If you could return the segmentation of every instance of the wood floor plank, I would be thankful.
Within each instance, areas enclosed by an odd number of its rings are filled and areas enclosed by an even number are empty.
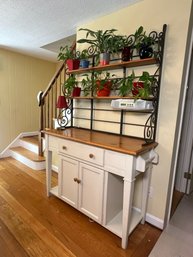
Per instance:
[[[10,257],[8,256],[15,257],[29,257],[29,256],[19,243],[11,233],[7,227],[0,218],[0,250],[1,256],[5,257],[3,256]]]
[[[24,208],[5,190],[0,186],[0,203],[1,217],[4,218],[4,222],[10,227],[13,233],[18,232],[17,225],[21,227],[23,231],[25,231],[24,235],[17,234],[17,236],[20,240],[20,243],[23,245],[27,252],[30,251],[35,252],[35,256],[43,256],[42,253],[46,252],[46,250],[51,244],[55,250],[56,255],[50,254],[48,251],[47,256],[55,256],[74,257],[74,255],[55,237],[41,224]],[[11,221],[14,221],[17,227],[11,227]],[[37,234],[40,240],[36,240],[36,236],[33,235],[32,231]],[[25,241],[29,238],[26,235],[30,234],[30,239],[33,242]],[[32,247],[35,243],[36,249],[32,251]],[[25,248],[29,243],[30,243],[30,247]],[[17,214],[13,214],[16,212],[13,210],[17,210]],[[41,244],[41,241],[43,241],[45,245]],[[3,199],[1,196],[3,194]],[[23,241],[24,237],[26,239]],[[38,248],[39,250],[36,252]],[[11,216],[11,220],[10,219]]]
[[[141,248],[145,253],[140,257],[146,257],[150,252],[156,240],[149,240],[150,236],[149,232],[155,229],[158,234],[162,234],[159,230],[147,224],[143,225],[139,225],[129,238],[129,247],[125,251],[121,247],[121,239],[98,224],[94,222],[90,222],[87,217],[62,201],[53,196],[49,198],[46,196],[45,177],[45,172],[38,172],[19,164],[16,160],[9,159],[0,160],[0,164],[3,168],[0,171],[0,198],[1,202],[0,209],[0,219],[5,225],[16,240],[22,246],[24,250],[29,242],[23,239],[23,236],[19,228],[26,232],[29,238],[33,240],[37,246],[37,253],[36,257],[45,257],[45,254],[41,256],[39,253],[46,249],[47,256],[65,256],[63,249],[68,249],[70,253],[77,257],[138,257]],[[35,249],[32,251],[25,249],[29,257],[33,257]],[[15,215],[16,219],[10,218]],[[18,226],[21,222],[22,226]],[[10,257],[6,255],[2,257]],[[25,257],[21,255],[20,257]]]

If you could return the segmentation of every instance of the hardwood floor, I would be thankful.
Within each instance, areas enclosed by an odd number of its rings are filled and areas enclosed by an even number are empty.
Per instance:
[[[45,179],[45,171],[34,171],[11,158],[0,159],[0,257],[71,257],[75,256],[80,257],[147,257],[160,235],[162,231],[148,224],[138,226],[129,238],[129,246],[127,250],[121,249],[121,239],[98,224],[89,220],[89,218],[77,211],[54,196],[47,198],[46,194]]]

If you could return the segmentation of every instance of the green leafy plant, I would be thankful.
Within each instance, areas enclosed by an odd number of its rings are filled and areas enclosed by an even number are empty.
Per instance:
[[[135,37],[135,46],[138,51],[142,46],[151,46],[157,41],[154,38],[146,35],[146,30],[145,32],[143,26],[140,26],[136,31],[134,35]]]
[[[63,47],[63,46],[60,47],[60,51],[57,57],[58,60],[67,61],[65,60],[72,59],[76,59],[76,55],[72,48],[73,47],[69,47],[67,44],[66,46]]]
[[[81,75],[84,77],[81,82],[82,88],[84,95],[84,96],[88,96],[91,92],[95,95],[99,91],[104,89],[108,87],[110,90],[113,89],[114,86],[117,80],[112,78],[116,75],[115,74],[111,74],[108,72],[96,71],[94,72],[89,74],[89,73]]]
[[[75,86],[76,87],[78,85],[78,81],[77,83],[75,75],[71,74],[73,75],[70,75],[64,83],[62,87],[62,89],[64,96],[69,97],[72,95],[72,92]]]
[[[116,29],[104,30],[106,31],[100,30],[95,31],[85,28],[81,28],[80,31],[86,31],[86,38],[79,39],[77,42],[80,43],[87,43],[95,47],[97,52],[100,53],[109,52],[113,52],[117,51],[118,48],[122,41],[122,37],[114,34],[117,30]]]
[[[103,89],[104,86],[107,81],[111,81],[113,83],[111,83],[113,87],[115,81],[113,79],[115,76],[115,74],[112,74],[109,72],[95,71],[93,74],[93,80],[95,87],[95,91],[96,89],[96,82],[99,81],[100,81],[100,87],[98,88],[98,86],[97,85],[97,89],[102,89]]]
[[[121,78],[119,89],[118,87],[119,91],[119,95],[124,97],[125,96],[129,95],[132,91],[133,86],[133,82],[135,78],[135,74],[133,70],[131,74],[131,75],[128,76],[122,79]]]
[[[92,84],[93,86],[91,78],[91,74],[83,74],[82,76],[84,77],[81,82],[83,92],[84,96],[87,96],[91,93],[92,89]]]
[[[147,72],[145,70],[139,78],[138,81],[143,83],[143,87],[138,88],[138,95],[137,93],[136,97],[144,98],[148,98],[152,93],[152,85],[155,80],[156,79]]]
[[[89,58],[89,54],[87,49],[85,49],[81,52],[80,53],[79,58],[82,59],[88,59]]]

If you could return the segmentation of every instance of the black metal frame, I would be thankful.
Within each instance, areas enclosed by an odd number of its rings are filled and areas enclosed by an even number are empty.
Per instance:
[[[154,52],[154,55],[157,61],[158,68],[152,76],[152,77],[156,78],[152,86],[153,100],[152,98],[154,110],[150,112],[151,111],[138,111],[132,110],[132,112],[145,113],[151,113],[147,120],[145,124],[141,125],[142,124],[138,124],[128,123],[124,122],[124,117],[126,112],[131,112],[131,110],[111,110],[115,112],[120,112],[120,121],[118,122],[113,121],[101,120],[94,119],[94,111],[112,111],[108,109],[100,109],[94,108],[94,101],[100,99],[94,97],[86,98],[90,101],[90,118],[77,117],[73,115],[73,110],[76,109],[89,110],[88,108],[79,108],[73,107],[73,101],[77,99],[71,99],[71,104],[69,108],[64,111],[64,116],[66,120],[67,115],[66,114],[70,112],[71,114],[71,127],[73,127],[73,120],[75,119],[90,120],[90,130],[93,130],[93,122],[107,122],[113,124],[120,124],[119,134],[123,136],[123,130],[125,125],[141,126],[145,127],[144,128],[143,138],[147,144],[155,141],[156,137],[157,121],[158,116],[159,98],[160,90],[161,78],[163,59],[164,47],[165,37],[167,26],[165,23],[163,26],[163,31],[159,33],[153,31],[149,33],[149,37],[152,37],[157,43],[157,51]],[[91,56],[92,60],[92,67],[94,67],[96,55],[96,51],[93,47],[89,47],[88,50]],[[129,35],[128,39],[129,44],[132,48],[135,44],[135,35]],[[127,76],[126,75],[126,67],[123,67],[123,77]],[[65,121],[65,128],[69,124],[69,120],[67,122]],[[133,56],[133,58],[137,58],[137,55]],[[124,135],[125,136],[133,136],[131,135]],[[78,51],[76,55],[79,55]],[[114,59],[110,61],[114,61]]]

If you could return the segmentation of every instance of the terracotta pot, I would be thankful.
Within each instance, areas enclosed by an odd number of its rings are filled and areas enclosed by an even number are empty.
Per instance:
[[[69,70],[70,72],[70,70],[74,70],[79,69],[80,61],[79,59],[68,59],[66,62],[67,65]]]
[[[139,90],[140,88],[144,88],[144,83],[142,82],[133,82],[133,87],[132,92],[133,96],[135,96],[139,94]]]
[[[101,86],[101,81],[97,81],[96,83],[97,85],[97,89],[98,87],[97,91],[97,95],[98,97],[109,96],[110,94],[112,83],[111,81],[107,81],[106,83]]]
[[[81,88],[79,87],[74,87],[72,94],[72,97],[76,97],[80,96],[81,90]]]

